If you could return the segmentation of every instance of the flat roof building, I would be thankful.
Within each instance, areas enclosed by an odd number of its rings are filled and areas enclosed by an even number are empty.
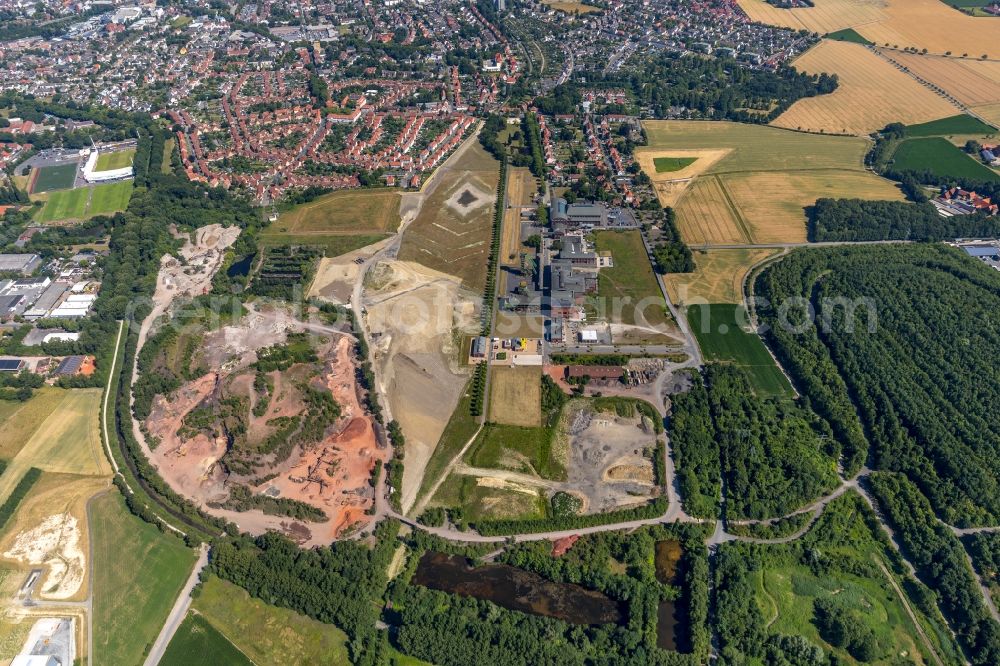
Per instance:
[[[36,254],[0,254],[0,272],[19,272],[25,275],[29,275],[42,264],[42,260],[40,256]]]

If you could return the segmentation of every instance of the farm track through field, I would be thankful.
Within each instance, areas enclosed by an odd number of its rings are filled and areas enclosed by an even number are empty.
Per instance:
[[[734,216],[738,226],[746,241],[750,243],[754,243],[754,238],[747,220],[744,218],[740,209],[735,202],[731,194],[724,181],[717,175],[715,175],[726,202]]]

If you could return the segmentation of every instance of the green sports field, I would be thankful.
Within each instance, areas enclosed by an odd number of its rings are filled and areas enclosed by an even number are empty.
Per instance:
[[[54,192],[49,194],[42,208],[36,213],[35,218],[38,222],[51,222],[67,220],[81,220],[100,215],[109,215],[126,208],[133,189],[132,180],[117,182]]]
[[[31,192],[34,193],[71,188],[74,184],[79,164],[75,163],[63,164],[56,166],[47,166],[36,169],[37,173]]]
[[[769,353],[758,335],[744,329],[746,316],[743,306],[733,304],[690,305],[687,314],[689,324],[707,361],[729,362],[746,369],[756,391],[765,396],[792,396],[791,386]]]
[[[95,164],[95,172],[108,171],[131,166],[136,152],[134,149],[115,152],[100,153]]]
[[[71,219],[83,219],[86,214],[87,204],[90,192],[87,187],[68,190],[61,190],[50,193],[44,205],[36,215],[36,220],[40,222],[50,222]]]
[[[111,491],[93,500],[90,509],[93,551],[93,617],[94,664],[142,664],[146,650],[159,633],[168,614],[192,569],[195,559],[194,551],[186,547],[180,538],[162,533],[155,527],[131,515],[118,491]],[[207,661],[202,663],[236,663]]]
[[[990,182],[1000,182],[1000,174],[987,167],[942,137],[908,139],[902,142],[893,155],[893,169],[899,171],[929,171],[939,177],[949,179],[966,179]]]
[[[89,208],[86,213],[89,218],[98,215],[106,215],[123,210],[127,207],[133,188],[133,184],[131,180],[117,182],[94,186]]]

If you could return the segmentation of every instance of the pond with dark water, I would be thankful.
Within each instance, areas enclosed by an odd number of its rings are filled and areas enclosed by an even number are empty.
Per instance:
[[[489,564],[473,568],[466,558],[435,552],[426,552],[421,559],[412,582],[432,589],[490,601],[508,609],[562,620],[576,625],[621,624],[625,618],[625,605],[601,593],[575,584],[553,582],[529,571],[502,564]]]
[[[668,585],[678,585],[678,570],[683,551],[681,543],[676,540],[665,540],[656,542],[654,563],[656,577],[659,582]],[[678,610],[675,601],[664,601],[659,604],[657,619],[657,647],[668,650],[677,650]]]

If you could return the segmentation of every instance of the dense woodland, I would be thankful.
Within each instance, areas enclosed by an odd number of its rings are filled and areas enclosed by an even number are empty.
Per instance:
[[[866,241],[889,240],[928,241],[952,240],[958,238],[1000,237],[1000,217],[990,217],[983,214],[960,215],[944,218],[939,215],[936,208],[930,203],[910,203],[894,201],[869,201],[857,199],[839,199],[821,198],[809,209],[808,236],[812,242],[839,241]]]
[[[705,59],[691,55],[664,54],[647,63],[644,69],[631,78],[631,88],[640,104],[652,106],[657,118],[672,117],[670,107],[682,107],[694,116],[754,123],[768,123],[800,99],[833,92],[838,86],[837,76],[827,74],[811,75],[800,72],[789,66],[781,66],[777,71],[749,69],[730,59]]]
[[[1000,520],[1000,481],[996,464],[1000,450],[1000,437],[994,424],[1000,405],[1000,370],[991,361],[1000,343],[1000,274],[952,247],[919,245],[814,249],[798,252],[767,268],[756,280],[757,311],[777,356],[817,412],[826,418],[844,451],[844,468],[849,475],[858,469],[871,451],[871,467],[902,472],[918,485],[943,520],[956,526],[995,524]],[[806,314],[805,303],[810,304],[814,319]]]
[[[716,517],[721,482],[725,485],[726,517],[757,519],[776,517],[790,513],[832,489],[837,483],[835,464],[839,451],[828,424],[808,409],[787,400],[755,397],[746,373],[735,366],[714,364],[706,366],[704,378],[696,377],[691,391],[674,397],[671,421],[671,436],[685,508],[700,517]]]

